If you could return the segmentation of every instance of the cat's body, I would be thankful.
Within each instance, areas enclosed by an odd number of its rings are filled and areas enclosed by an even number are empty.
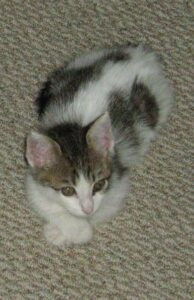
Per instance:
[[[47,240],[57,245],[88,242],[92,237],[92,226],[107,220],[119,211],[127,198],[129,190],[129,183],[128,176],[129,168],[143,156],[156,132],[165,121],[168,115],[172,101],[172,92],[167,81],[164,76],[157,56],[146,47],[141,45],[137,47],[125,46],[111,50],[103,50],[89,54],[75,60],[65,68],[61,68],[52,74],[41,91],[37,100],[40,122],[39,133],[33,132],[28,136],[27,141],[26,157],[29,165],[29,171],[27,177],[27,194],[30,201],[47,223],[44,230]]]

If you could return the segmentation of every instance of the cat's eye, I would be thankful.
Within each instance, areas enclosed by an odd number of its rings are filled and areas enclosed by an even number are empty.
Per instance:
[[[75,189],[74,188],[70,186],[65,186],[67,187],[63,187],[61,190],[61,191],[64,196],[68,196],[69,197],[74,195],[75,193]]]
[[[97,192],[101,191],[107,184],[107,180],[106,179],[102,179],[100,180],[94,184],[93,190],[93,194],[95,194]]]

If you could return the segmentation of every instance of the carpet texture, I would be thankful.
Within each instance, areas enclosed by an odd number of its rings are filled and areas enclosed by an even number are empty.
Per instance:
[[[171,0],[157,1],[102,0],[80,1],[72,0],[66,1],[1,0],[0,6],[1,16],[0,20],[1,34],[0,54],[1,66],[0,133],[0,262],[0,300],[37,299],[59,300],[70,299],[194,299],[194,199],[192,182],[194,138],[194,109],[193,105],[194,85],[194,67],[193,63],[194,53],[194,3],[190,1]],[[37,122],[33,103],[41,83],[51,70],[73,57],[91,49],[125,43],[130,41],[136,43],[142,41],[149,44],[162,55],[167,75],[171,80],[176,93],[176,101],[168,123],[152,146],[144,162],[133,170],[131,176],[131,190],[127,205],[117,218],[97,228],[94,239],[89,245],[68,248],[63,250],[48,245],[42,236],[42,222],[29,207],[25,197],[24,187],[25,165],[23,158],[24,136]]]

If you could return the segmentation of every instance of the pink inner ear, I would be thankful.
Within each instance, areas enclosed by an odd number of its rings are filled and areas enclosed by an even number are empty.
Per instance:
[[[98,151],[103,153],[104,152],[110,151],[112,148],[114,143],[113,138],[111,127],[111,122],[108,113],[106,113],[103,115],[98,119],[96,121],[92,126],[89,131],[88,134],[88,140],[91,141],[92,146]]]
[[[27,143],[27,147],[26,156],[29,163],[32,167],[42,167],[46,165],[50,165],[52,163],[56,160],[56,155],[54,147],[54,145],[52,145],[46,137],[40,135],[40,136],[35,137],[32,136],[28,138]]]
[[[109,116],[105,115],[105,116],[102,121],[100,125],[99,123],[99,128],[97,128],[98,140],[98,141],[103,149],[107,151],[108,150],[113,146],[113,138],[112,133],[110,120]]]
[[[45,145],[40,145],[42,144],[35,141],[32,141],[31,144],[31,150],[34,161],[34,164],[39,167],[40,167],[44,166],[47,161],[49,161],[50,157],[49,153],[49,149],[46,148]]]
[[[110,148],[111,142],[112,138],[111,140],[110,130],[105,129],[105,132],[102,133],[99,138],[99,141],[102,147],[106,150],[108,150]]]

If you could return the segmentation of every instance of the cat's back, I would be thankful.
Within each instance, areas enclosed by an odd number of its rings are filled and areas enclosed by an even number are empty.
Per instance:
[[[144,83],[157,97],[159,102],[165,102],[165,91],[162,99],[159,91],[155,88],[155,84],[161,85],[160,90],[164,91],[167,85],[163,77],[159,62],[155,54],[140,44],[138,47],[126,46],[111,50],[107,49],[87,54],[73,61],[65,68],[61,68],[53,73],[43,87],[37,100],[38,107],[43,126],[53,126],[65,122],[72,122],[84,126],[92,122],[106,111],[110,109],[110,105],[113,98],[112,94],[126,94],[130,95],[134,82],[138,80]],[[126,97],[117,97],[119,102],[125,101]]]

